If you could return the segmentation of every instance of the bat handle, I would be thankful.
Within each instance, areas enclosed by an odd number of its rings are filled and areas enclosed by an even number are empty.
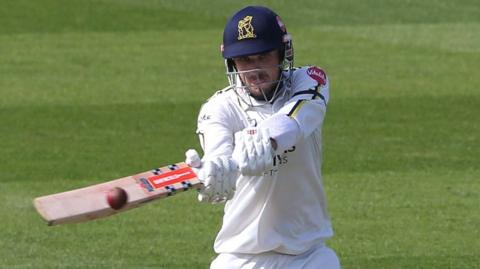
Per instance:
[[[200,157],[198,153],[195,149],[190,149],[185,153],[186,157],[186,164],[190,166],[190,167],[199,168],[202,166],[201,158]]]

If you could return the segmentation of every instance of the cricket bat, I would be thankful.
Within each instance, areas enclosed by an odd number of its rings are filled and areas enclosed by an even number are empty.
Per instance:
[[[202,185],[194,171],[185,163],[181,162],[134,175],[121,178],[107,182],[78,189],[50,195],[39,197],[34,199],[34,205],[37,211],[41,216],[49,225],[53,225],[82,222],[105,217],[128,210],[158,199],[161,199],[192,188],[199,189]],[[127,193],[127,201],[120,209],[116,210],[110,207],[107,201],[106,193],[116,187],[122,188]]]

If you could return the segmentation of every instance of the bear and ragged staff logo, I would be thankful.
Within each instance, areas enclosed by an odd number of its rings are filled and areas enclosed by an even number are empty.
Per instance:
[[[254,29],[252,25],[253,16],[245,16],[243,19],[238,22],[238,40],[240,40],[248,38],[254,38],[258,37],[254,34]]]

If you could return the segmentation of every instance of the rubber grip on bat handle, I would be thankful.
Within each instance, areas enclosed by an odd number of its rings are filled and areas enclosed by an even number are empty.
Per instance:
[[[190,167],[199,168],[202,166],[202,162],[200,157],[197,151],[193,149],[190,149],[185,153],[186,157],[186,161],[185,161]]]

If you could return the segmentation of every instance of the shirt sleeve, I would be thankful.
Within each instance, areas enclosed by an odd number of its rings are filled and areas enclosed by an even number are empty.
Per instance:
[[[233,136],[234,133],[231,127],[227,125],[229,121],[227,112],[216,102],[207,102],[202,107],[199,114],[197,124],[197,133],[199,137],[202,148],[204,152],[204,157],[206,156],[211,157],[216,156],[231,155],[233,151],[233,145],[234,141]]]
[[[260,127],[265,127],[269,129],[271,137],[276,140],[281,151],[296,144],[300,139],[304,139],[311,135],[316,129],[321,127],[324,119],[329,98],[329,81],[324,71],[317,67],[310,67],[307,69],[302,69],[297,71],[292,80],[293,90],[292,96],[280,110],[271,117],[260,124]]]

